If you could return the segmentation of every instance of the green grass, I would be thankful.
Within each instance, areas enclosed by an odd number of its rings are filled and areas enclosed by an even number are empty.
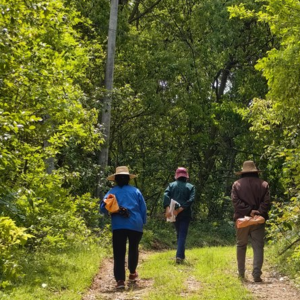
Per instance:
[[[19,284],[4,292],[0,293],[0,299],[27,300],[50,300],[54,299],[67,300],[80,300],[84,291],[91,285],[93,278],[97,273],[102,259],[106,256],[106,251],[95,244],[81,244],[64,251],[58,252],[46,252],[27,255],[24,259],[24,265],[25,275]]]
[[[242,300],[249,300],[253,298],[250,292],[246,290],[238,279],[236,273],[235,247],[216,247],[191,249],[186,251],[187,258],[185,263],[181,265],[176,265],[174,259],[175,251],[170,251],[151,255],[148,260],[139,267],[142,278],[154,280],[153,288],[144,299],[162,299],[166,300],[170,299],[195,299]]]
[[[139,271],[142,279],[149,279],[153,284],[147,295],[143,295],[143,300],[162,299],[213,299],[248,300],[253,299],[250,292],[248,292],[237,278],[236,269],[235,246],[229,245],[232,241],[232,231],[230,226],[207,225],[203,224],[196,229],[194,225],[190,229],[187,242],[186,260],[184,264],[178,266],[174,260],[176,244],[176,238],[174,228],[170,224],[166,224],[160,232],[154,225],[146,230],[145,238],[146,242],[141,247],[147,249],[155,241],[152,251],[159,249],[168,249],[168,251],[154,253],[149,256],[146,261],[139,265]],[[94,277],[97,273],[102,259],[106,257],[111,249],[110,239],[103,244],[79,244],[67,250],[54,252],[49,250],[24,256],[23,265],[26,274],[18,283],[0,294],[0,299],[27,300],[80,300],[91,284]],[[210,247],[203,247],[208,243]],[[217,231],[222,231],[220,236]],[[250,250],[247,256],[251,255]],[[226,244],[228,246],[219,246]]]

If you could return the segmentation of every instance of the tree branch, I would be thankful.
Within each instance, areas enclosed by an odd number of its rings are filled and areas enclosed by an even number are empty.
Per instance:
[[[134,7],[131,14],[129,18],[129,23],[133,22],[131,21],[134,17],[138,11],[139,3],[140,5],[141,0],[136,0]]]
[[[132,13],[130,17],[132,18],[129,19],[129,23],[131,23],[139,19],[148,13],[152,11],[153,8],[159,4],[162,0],[159,0],[157,1],[148,8],[142,13],[135,17],[132,17],[135,15]],[[138,0],[136,3],[135,8],[134,6],[134,10],[133,12],[136,13],[138,8],[138,6],[140,2],[140,0]]]
[[[296,240],[287,247],[282,251],[279,253],[279,257],[280,256],[286,252],[286,251],[296,244],[296,243],[300,241],[300,238],[299,238]]]

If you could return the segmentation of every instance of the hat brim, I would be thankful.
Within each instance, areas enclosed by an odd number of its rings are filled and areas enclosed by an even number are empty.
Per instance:
[[[122,172],[120,173],[116,173],[111,175],[107,177],[107,180],[112,181],[116,180],[115,179],[115,176],[118,175],[128,175],[130,179],[136,178],[137,176],[137,175],[126,173],[122,173]]]
[[[189,175],[185,173],[181,173],[183,174],[180,173],[178,174],[176,174],[175,179],[177,179],[181,177],[183,177],[189,179]]]
[[[245,171],[235,172],[235,175],[240,175],[246,173],[260,173],[264,171],[260,170],[254,170],[252,171]]]

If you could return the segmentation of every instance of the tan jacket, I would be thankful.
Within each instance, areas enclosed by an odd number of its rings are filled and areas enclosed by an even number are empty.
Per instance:
[[[266,219],[268,219],[268,212],[270,209],[271,204],[270,201],[270,197],[269,186],[267,182],[259,178],[253,177],[243,177],[233,183],[231,194],[231,198],[233,203],[234,209],[234,220],[241,218],[245,216],[250,216],[251,210],[258,210],[262,216]]]

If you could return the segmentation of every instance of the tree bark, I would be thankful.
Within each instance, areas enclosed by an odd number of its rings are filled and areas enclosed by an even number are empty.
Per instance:
[[[101,197],[101,192],[102,180],[104,172],[108,164],[109,143],[110,133],[111,110],[112,94],[113,86],[114,64],[115,53],[116,43],[117,23],[118,17],[118,8],[119,0],[111,0],[110,15],[108,36],[107,57],[106,65],[105,82],[105,90],[106,90],[103,102],[101,121],[104,127],[104,144],[101,150],[99,157],[99,163],[101,170],[98,180],[96,192],[96,197]]]

